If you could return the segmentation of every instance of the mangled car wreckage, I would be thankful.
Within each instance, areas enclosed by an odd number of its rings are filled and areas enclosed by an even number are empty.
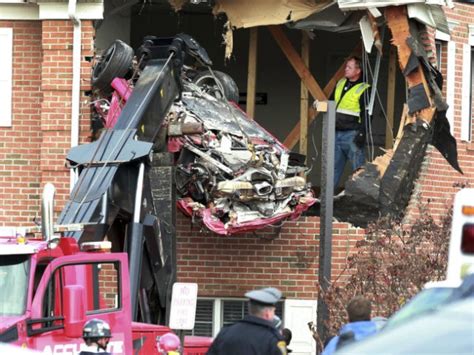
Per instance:
[[[140,140],[140,130],[150,124],[154,132],[145,139],[154,144],[153,151],[166,151],[174,153],[175,179],[179,207],[187,215],[200,218],[209,229],[220,234],[225,234],[256,229],[289,217],[294,219],[316,202],[305,177],[304,156],[291,152],[255,122],[248,119],[235,103],[238,97],[238,88],[227,74],[209,69],[211,62],[204,50],[188,35],[180,35],[173,39],[145,38],[135,57],[134,70],[130,71],[134,50],[117,40],[95,68],[93,82],[101,96],[95,106],[106,128],[117,130],[134,127]],[[428,144],[433,144],[456,170],[462,172],[457,162],[456,140],[451,135],[446,117],[447,105],[442,96],[442,76],[430,60],[430,49],[424,40],[431,30],[449,31],[442,7],[451,3],[442,1],[306,1],[302,0],[261,2],[216,0],[208,3],[216,13],[225,13],[229,21],[227,39],[235,28],[282,24],[298,29],[322,29],[339,32],[362,30],[366,51],[373,45],[381,52],[381,30],[386,27],[391,31],[391,44],[396,47],[399,64],[407,85],[407,106],[394,148],[367,164],[346,182],[344,195],[335,201],[335,217],[362,226],[382,214],[400,214],[407,204]],[[159,113],[145,113],[146,118],[138,118],[145,110],[140,102],[130,104],[130,97],[147,94],[146,100],[160,101],[151,95],[163,95],[162,91],[149,91],[141,88],[164,74],[155,65],[156,57],[167,61],[165,67],[171,67],[171,78],[177,87],[176,96],[167,98],[167,104],[157,103]],[[326,101],[343,71],[338,71],[322,91],[302,62],[303,71],[296,70],[315,100]],[[184,55],[176,50],[176,42],[183,43],[194,62],[192,66],[184,65]],[[270,26],[273,37],[281,36],[276,26]],[[77,158],[70,156],[69,161],[79,165]],[[185,2],[169,1],[177,7]],[[152,116],[159,119],[152,124]],[[295,139],[288,146],[294,147]]]
[[[238,90],[232,79],[224,73],[209,69],[198,69],[194,66],[182,66],[177,81],[181,87],[180,94],[172,103],[162,122],[155,148],[164,149],[174,154],[176,188],[178,195],[177,205],[188,216],[202,220],[206,227],[219,234],[228,234],[261,228],[288,218],[296,218],[316,201],[306,180],[305,156],[287,150],[275,137],[247,117],[234,101],[238,99]],[[182,34],[173,39],[147,37],[137,53],[135,71],[129,80],[117,77],[125,74],[132,65],[133,50],[121,41],[115,41],[94,72],[94,83],[101,91],[102,99],[96,100],[96,108],[106,128],[113,129],[135,85],[141,78],[153,56],[166,55],[173,41],[181,40],[194,48],[193,58],[200,67],[211,64],[207,54],[190,36]],[[114,90],[110,101],[106,100],[112,87]],[[101,84],[113,78],[111,82],[111,86]]]

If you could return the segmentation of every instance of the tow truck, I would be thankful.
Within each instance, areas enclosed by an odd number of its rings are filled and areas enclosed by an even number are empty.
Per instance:
[[[56,236],[52,239],[26,238],[20,232],[15,236],[0,236],[0,341],[27,348],[39,350],[44,354],[78,354],[85,345],[82,339],[82,328],[87,319],[98,318],[107,321],[111,326],[113,335],[107,350],[114,354],[162,354],[158,342],[159,338],[172,331],[169,327],[132,321],[128,257],[126,253],[110,252],[111,243],[107,241],[78,244],[74,238]],[[210,345],[212,339],[203,337],[186,337],[182,354],[204,354]],[[81,226],[69,226],[68,229],[79,228]]]
[[[104,132],[97,141],[71,149],[67,157],[68,163],[77,174],[77,179],[69,199],[55,224],[53,223],[54,187],[46,183],[42,201],[41,232],[38,227],[18,229],[0,238],[0,341],[6,342],[41,351],[45,354],[78,354],[82,343],[82,327],[89,318],[101,318],[110,324],[113,336],[109,345],[109,351],[115,354],[162,354],[155,339],[171,330],[166,325],[169,318],[172,285],[176,278],[174,224],[174,208],[176,204],[173,182],[172,159],[158,148],[162,123],[173,101],[181,95],[182,84],[180,74],[184,60],[188,55],[209,65],[210,60],[203,48],[188,35],[180,35],[162,41],[145,52],[139,62],[144,68],[114,127]],[[186,337],[183,348],[184,354],[205,354],[211,342],[210,338]]]

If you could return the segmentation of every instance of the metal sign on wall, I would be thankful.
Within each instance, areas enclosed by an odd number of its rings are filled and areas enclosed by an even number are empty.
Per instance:
[[[197,283],[178,283],[173,284],[170,317],[170,322],[169,327],[173,329],[184,330],[192,330],[194,327],[196,310],[198,287]]]

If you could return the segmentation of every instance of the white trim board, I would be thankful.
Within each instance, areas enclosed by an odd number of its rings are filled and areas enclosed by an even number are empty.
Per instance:
[[[450,125],[450,132],[454,137],[454,106],[455,84],[455,75],[456,53],[456,43],[453,41],[449,41],[447,44],[447,64],[446,87],[446,100],[449,107],[446,113],[446,116]]]
[[[69,20],[68,9],[68,3],[56,3],[24,4],[8,4],[0,3],[0,20]],[[76,14],[79,19],[88,20],[103,19],[104,8],[103,3],[78,3],[76,10]]]
[[[472,112],[470,96],[471,94],[471,80],[472,76],[471,69],[471,44],[464,43],[462,48],[463,62],[463,66],[462,71],[463,75],[462,82],[462,99],[461,103],[462,107],[461,114],[461,134],[460,136],[461,140],[469,142],[472,140]]]
[[[0,93],[1,91],[0,100],[0,127],[11,127],[12,123],[12,79],[13,69],[12,65],[13,61],[13,28],[0,28],[0,51],[2,54],[0,57]]]

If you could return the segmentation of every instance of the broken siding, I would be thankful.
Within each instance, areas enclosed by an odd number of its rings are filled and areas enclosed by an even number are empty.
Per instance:
[[[429,3],[441,5],[445,5],[447,2],[451,3],[451,1],[436,1],[414,0],[379,0],[338,0],[337,3],[341,9],[353,10],[382,7],[395,6],[422,3],[420,4]]]
[[[326,0],[313,1],[307,0],[265,0],[261,1],[249,0],[217,0],[213,10],[215,14],[224,13],[226,14],[232,26],[238,28],[246,28],[265,25],[273,25],[296,21],[303,19],[314,13],[321,11],[336,1]]]

